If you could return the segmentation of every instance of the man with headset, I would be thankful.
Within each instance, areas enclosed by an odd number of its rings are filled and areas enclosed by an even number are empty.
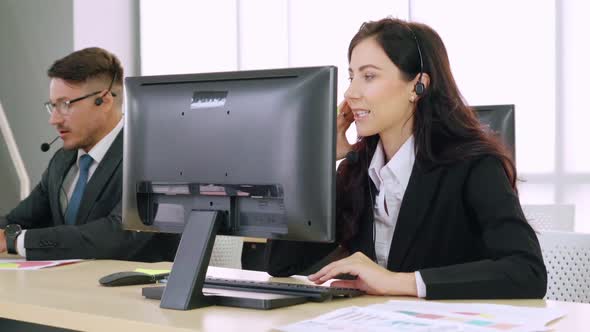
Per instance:
[[[54,154],[40,182],[26,198],[4,218],[0,218],[0,252],[16,253],[30,260],[83,258],[137,260],[148,261],[172,260],[176,246],[177,237],[160,234],[137,233],[123,230],[121,224],[123,131],[122,99],[123,93],[123,69],[116,56],[101,48],[88,48],[72,53],[55,62],[48,70],[50,81],[50,100],[44,104],[49,114],[49,123],[56,128],[64,146]],[[45,142],[41,150],[46,151],[50,146]]]

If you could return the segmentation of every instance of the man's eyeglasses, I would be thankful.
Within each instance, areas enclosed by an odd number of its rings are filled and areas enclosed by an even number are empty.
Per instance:
[[[103,90],[99,90],[77,98],[70,100],[59,101],[53,104],[51,101],[44,103],[47,112],[52,115],[55,109],[61,116],[66,116],[71,114],[70,105],[74,103],[99,94]],[[115,93],[111,91],[111,94],[116,97]]]

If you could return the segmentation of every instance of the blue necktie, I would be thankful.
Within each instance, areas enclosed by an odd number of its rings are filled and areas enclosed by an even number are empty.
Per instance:
[[[79,176],[73,193],[71,197],[68,205],[66,210],[65,219],[65,224],[72,225],[76,224],[76,219],[77,215],[84,192],[87,183],[90,165],[91,165],[93,160],[91,156],[87,154],[84,155],[79,158]]]

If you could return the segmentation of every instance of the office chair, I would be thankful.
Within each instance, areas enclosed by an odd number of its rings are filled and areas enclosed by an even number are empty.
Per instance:
[[[538,236],[548,274],[548,287],[545,299],[572,302],[577,302],[590,303],[590,234],[567,232],[543,231],[538,234]]]
[[[498,135],[507,148],[510,152],[512,157],[515,158],[515,105],[511,104],[507,104],[503,105],[495,105],[473,106],[472,107],[481,124],[483,125],[486,130]]]
[[[569,204],[548,204],[546,205],[541,204],[537,205],[522,205],[523,211],[527,220],[536,231],[560,231],[573,232],[574,230],[575,205]]]
[[[209,265],[213,266],[240,269],[242,268],[241,257],[242,257],[243,241],[243,237],[227,236],[218,235],[216,237],[210,261]]]

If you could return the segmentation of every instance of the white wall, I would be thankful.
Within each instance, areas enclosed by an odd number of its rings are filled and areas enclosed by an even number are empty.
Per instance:
[[[200,1],[182,0],[170,1],[140,1],[141,51],[141,61],[142,75],[169,74],[235,70],[237,66],[237,13],[235,0]]]
[[[48,123],[48,115],[43,106],[48,97],[48,80],[46,74],[48,68],[54,60],[70,52],[73,48],[72,6],[72,0],[45,1],[41,0],[1,0],[0,5],[0,86],[0,99],[20,153],[33,186],[38,183],[52,153],[40,152],[40,144],[56,136],[55,130]],[[17,177],[3,184],[17,187],[12,189],[3,187],[0,202],[0,211],[8,212],[20,198],[20,187]],[[1,158],[0,163],[0,176],[16,175],[10,158]]]
[[[139,25],[138,0],[104,0],[96,1],[78,0],[73,2],[73,26],[74,50],[97,46],[105,49],[117,55],[123,66],[126,76],[139,75]]]

